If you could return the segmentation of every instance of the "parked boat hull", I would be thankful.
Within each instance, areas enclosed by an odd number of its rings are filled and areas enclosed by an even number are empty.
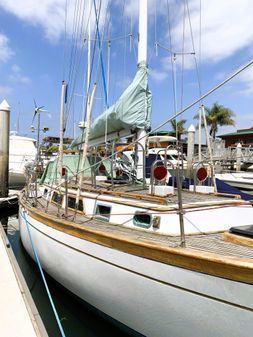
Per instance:
[[[232,186],[237,188],[241,190],[244,190],[253,191],[253,174],[251,173],[246,173],[230,173],[220,174],[216,174],[216,178],[217,178]]]
[[[68,234],[44,224],[28,215],[26,215],[37,252],[43,267],[52,277],[74,294],[113,318],[146,336],[159,337],[170,336],[177,337],[189,337],[204,336],[209,337],[226,336],[235,337],[242,336],[246,337],[252,335],[253,323],[253,286],[245,283],[232,281],[173,266],[137,256],[114,249]],[[24,208],[20,206],[20,232],[22,243],[29,254],[33,257],[32,248],[23,214]]]
[[[26,182],[26,180],[24,172],[19,172],[9,171],[9,187],[12,188],[20,188],[24,186]]]

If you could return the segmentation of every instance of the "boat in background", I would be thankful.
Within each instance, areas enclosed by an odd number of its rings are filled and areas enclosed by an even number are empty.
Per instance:
[[[223,173],[215,174],[215,177],[223,181],[228,184],[241,190],[244,190],[253,191],[253,172],[232,172],[228,173]]]
[[[9,187],[13,189],[20,188],[24,186],[26,182],[25,172],[27,167],[33,165],[36,158],[37,151],[36,146],[36,140],[32,138],[17,135],[12,133],[9,139]]]

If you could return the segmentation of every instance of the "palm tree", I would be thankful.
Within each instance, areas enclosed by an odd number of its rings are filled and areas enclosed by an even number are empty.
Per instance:
[[[176,119],[172,119],[170,122],[173,130],[170,133],[170,135],[176,136],[177,135],[179,141],[181,140],[181,136],[186,133],[186,129],[185,129],[184,125],[186,122],[185,118],[177,122]]]
[[[232,117],[236,115],[235,114],[232,110],[221,105],[216,102],[215,102],[211,108],[207,108],[205,107],[207,125],[211,127],[209,133],[212,138],[215,139],[218,130],[218,126],[227,126],[232,125],[230,126],[235,126],[235,122]],[[193,117],[196,119],[200,117],[197,115]],[[202,121],[202,126],[204,126],[203,122]]]

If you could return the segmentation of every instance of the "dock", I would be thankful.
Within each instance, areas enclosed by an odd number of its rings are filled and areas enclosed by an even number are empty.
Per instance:
[[[0,336],[9,337],[48,337],[48,336],[40,316],[34,303],[21,271],[18,265],[15,257],[7,237],[1,225],[0,226],[0,267],[1,265],[0,274],[0,315],[1,319],[0,330]]]

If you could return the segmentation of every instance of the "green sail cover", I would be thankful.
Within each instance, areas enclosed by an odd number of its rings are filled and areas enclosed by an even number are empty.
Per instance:
[[[40,180],[40,184],[49,184],[54,182],[59,181],[60,175],[58,171],[58,161],[59,157],[56,157],[54,161],[50,161],[47,165]],[[80,157],[77,155],[63,155],[63,166],[67,168],[68,172],[68,179],[70,179],[76,175],[80,170]],[[95,162],[99,164],[102,159],[101,157],[95,157],[88,156],[90,157],[86,157],[84,165],[84,177],[91,177],[91,170],[90,166],[95,164]],[[106,169],[106,175],[109,176],[111,171],[111,163],[109,159],[103,159],[103,164]],[[100,173],[97,166],[96,171],[96,175],[100,175]]]
[[[90,134],[90,141],[105,135],[106,121],[107,119],[107,134],[124,130],[150,129],[151,123],[151,115],[152,95],[148,87],[148,71],[145,63],[140,63],[134,79],[115,104],[109,108],[92,123]],[[81,135],[74,140],[71,146],[72,148],[81,143],[82,137]]]

